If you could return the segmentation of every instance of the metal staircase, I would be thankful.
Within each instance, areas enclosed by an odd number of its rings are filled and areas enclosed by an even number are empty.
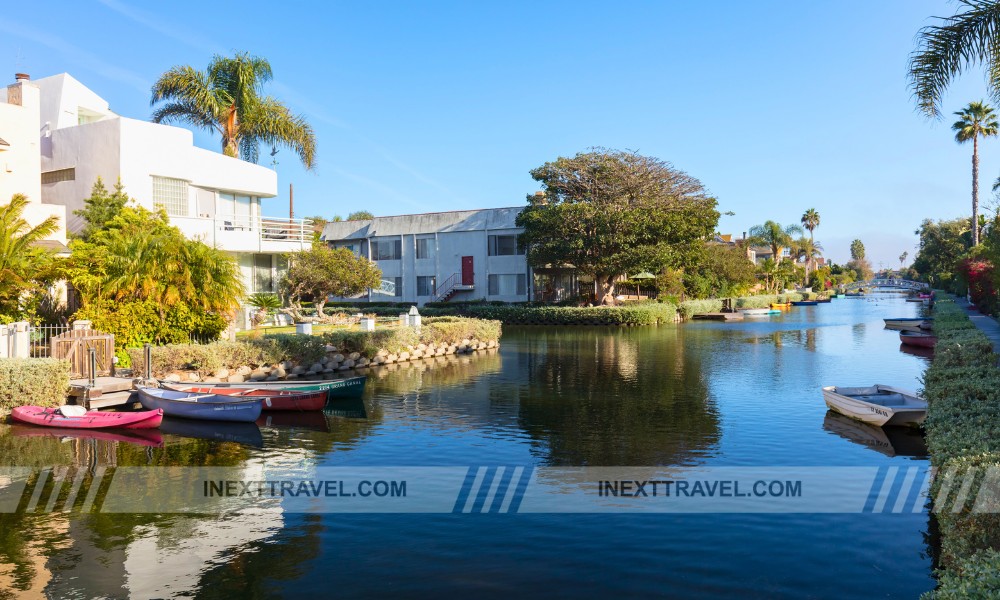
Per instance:
[[[434,299],[435,302],[447,302],[458,292],[474,290],[474,285],[468,285],[462,284],[461,273],[455,273],[444,281],[438,289],[439,290]]]

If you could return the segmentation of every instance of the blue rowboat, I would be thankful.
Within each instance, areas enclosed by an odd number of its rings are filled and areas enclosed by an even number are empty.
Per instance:
[[[260,415],[262,408],[262,398],[245,397],[237,399],[222,395],[192,393],[146,387],[138,387],[140,405],[149,410],[162,409],[165,416],[217,421],[244,422],[254,422]]]
[[[794,306],[816,306],[818,303],[818,301],[812,300],[805,300],[801,301],[793,301],[791,304]]]

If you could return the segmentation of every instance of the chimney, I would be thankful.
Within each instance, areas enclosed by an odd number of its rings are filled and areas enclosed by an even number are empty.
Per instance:
[[[15,73],[15,81],[28,81],[31,79],[30,78],[29,74],[25,73]]]

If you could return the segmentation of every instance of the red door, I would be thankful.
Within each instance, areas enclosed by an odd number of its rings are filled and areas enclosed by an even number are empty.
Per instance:
[[[473,256],[462,256],[462,275],[461,277],[463,286],[474,286],[474,277]]]

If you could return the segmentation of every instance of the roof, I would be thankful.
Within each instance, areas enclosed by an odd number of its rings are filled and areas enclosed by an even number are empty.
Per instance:
[[[0,139],[0,145],[7,146],[11,145],[6,141],[1,138]]]
[[[57,254],[69,254],[71,251],[66,245],[59,241],[55,240],[41,240],[31,243],[32,247],[40,248],[52,251]]]
[[[479,231],[489,229],[517,229],[515,222],[517,215],[526,207],[506,207],[483,209],[428,213],[380,217],[368,220],[343,221],[327,223],[323,231],[322,239],[330,241],[340,240],[365,239],[370,237],[469,231]]]

